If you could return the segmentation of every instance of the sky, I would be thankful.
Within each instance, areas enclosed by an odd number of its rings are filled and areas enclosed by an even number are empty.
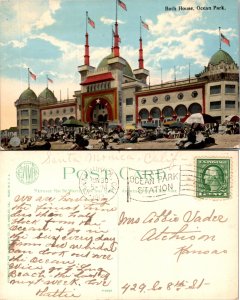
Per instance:
[[[16,125],[16,110],[14,103],[28,86],[28,67],[37,77],[37,81],[30,80],[31,88],[38,96],[47,86],[46,75],[54,82],[47,85],[59,99],[73,98],[74,91],[80,90],[80,76],[76,68],[84,63],[84,50],[86,26],[86,10],[88,15],[95,23],[95,29],[88,24],[90,51],[90,65],[97,67],[101,60],[110,53],[112,44],[112,29],[116,16],[116,0],[0,0],[0,125],[2,130]],[[239,65],[239,40],[238,9],[240,0],[122,0],[127,8],[127,12],[117,5],[120,41],[120,56],[124,57],[133,69],[138,68],[138,57],[140,26],[140,15],[144,22],[148,24],[149,30],[141,27],[143,43],[144,59],[144,67],[150,71],[150,85],[173,80],[175,75],[177,79],[183,79],[189,77],[189,64],[191,77],[201,72],[208,63],[212,55],[219,50],[219,26],[223,35],[230,40],[230,47],[222,42],[222,49],[228,52]],[[178,6],[187,7],[193,7],[195,10],[178,10]],[[165,7],[171,8],[175,7],[176,11],[167,11]],[[214,6],[222,7],[225,9],[214,10]]]

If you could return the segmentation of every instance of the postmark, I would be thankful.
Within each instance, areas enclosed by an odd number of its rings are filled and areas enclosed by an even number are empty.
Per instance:
[[[79,178],[79,186],[80,190],[85,197],[90,200],[95,199],[100,200],[104,199],[111,200],[117,194],[119,187],[119,179],[117,175],[113,169],[101,168],[95,167],[97,168],[92,168],[87,170],[83,170]]]
[[[126,168],[125,172],[125,176],[127,181],[127,200],[128,202],[132,200],[136,201],[145,202],[153,202],[165,199],[171,197],[179,195],[181,186],[180,184],[181,178],[180,166],[170,166],[172,167],[161,168],[163,169],[142,170],[138,169]]]
[[[39,176],[39,169],[36,164],[30,161],[25,161],[23,162],[17,166],[16,171],[16,176],[19,181],[20,182],[24,184],[31,184],[37,180]]]
[[[202,198],[230,198],[230,159],[208,159],[200,158],[202,159],[197,159],[196,163],[197,171],[196,169],[197,174],[196,187],[196,196]]]

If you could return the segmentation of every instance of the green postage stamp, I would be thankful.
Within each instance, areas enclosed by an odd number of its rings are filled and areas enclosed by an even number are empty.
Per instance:
[[[196,195],[197,197],[208,198],[229,198],[230,194],[230,159],[197,159],[197,166]]]

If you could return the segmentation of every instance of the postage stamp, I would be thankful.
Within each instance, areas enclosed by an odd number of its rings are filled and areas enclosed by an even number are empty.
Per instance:
[[[206,198],[229,198],[230,194],[230,159],[206,159],[200,158],[202,159],[197,159],[196,166],[197,166],[196,195],[197,197]]]

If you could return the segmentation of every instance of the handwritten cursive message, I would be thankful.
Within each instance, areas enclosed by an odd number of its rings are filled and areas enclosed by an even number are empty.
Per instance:
[[[112,224],[112,218],[116,219],[116,206],[107,199],[90,199],[68,192],[51,195],[41,194],[36,196],[20,194],[14,196],[10,213],[9,261],[9,268],[8,279],[10,284],[14,286],[21,284],[30,287],[34,287],[36,296],[53,297],[80,297],[84,288],[92,289],[98,287],[111,289],[114,263],[118,247],[115,228],[109,225],[108,221]]]

